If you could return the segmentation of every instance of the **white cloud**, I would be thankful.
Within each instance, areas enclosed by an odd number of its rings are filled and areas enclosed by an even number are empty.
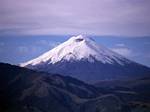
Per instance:
[[[111,50],[117,53],[126,57],[130,57],[132,55],[132,51],[128,48],[123,47],[125,48],[122,47],[120,48],[112,48]]]
[[[132,36],[139,35],[137,36],[144,35],[150,35],[149,28],[150,30],[150,17],[149,13],[150,5],[150,1],[148,0],[110,0],[43,0],[4,0],[0,0],[0,13],[1,17],[0,22],[0,30],[1,34],[9,34],[7,33],[16,34],[77,34],[81,33],[101,35],[127,35]]]

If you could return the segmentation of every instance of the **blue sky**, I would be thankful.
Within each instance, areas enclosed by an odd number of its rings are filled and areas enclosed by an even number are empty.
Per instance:
[[[76,35],[81,34],[91,35],[99,44],[103,44],[107,47],[116,52],[120,53],[128,58],[146,65],[150,66],[150,16],[149,12],[150,8],[150,0],[0,0],[0,61],[15,64],[26,61],[35,57],[43,53],[69,38],[71,34],[72,35]],[[110,35],[112,36],[105,36]]]
[[[70,35],[59,36],[53,35],[44,35],[38,36],[40,35],[36,35],[32,36],[21,36],[23,37],[17,36],[0,36],[0,62],[5,62],[14,64],[18,64],[29,60],[34,58],[46,52],[51,49],[70,38]],[[146,65],[150,67],[150,42],[150,38],[148,37],[142,37],[138,38],[134,37],[134,38],[127,37],[107,36],[89,36],[92,37],[98,44],[103,45],[112,50],[130,59],[140,63]]]

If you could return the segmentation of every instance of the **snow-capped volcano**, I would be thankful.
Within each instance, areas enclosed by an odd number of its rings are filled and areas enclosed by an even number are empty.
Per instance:
[[[70,39],[54,48],[53,49],[34,59],[25,63],[20,64],[20,66],[47,72],[56,73],[67,75],[71,75],[72,76],[86,81],[90,81],[102,79],[108,79],[125,77],[129,77],[129,74],[133,74],[131,75],[142,73],[141,68],[145,68],[144,71],[148,69],[148,68],[129,60],[122,56],[112,51],[101,45],[99,45],[91,38],[81,35],[77,36],[75,36],[70,38]],[[126,69],[129,68],[130,66],[130,69]],[[136,69],[139,68],[140,67],[140,69]]]
[[[29,64],[34,66],[34,65],[46,62],[48,62],[48,64],[53,64],[57,63],[61,61],[77,61],[81,60],[86,59],[90,62],[99,61],[103,63],[107,63],[112,64],[115,62],[118,62],[116,63],[123,65],[122,61],[124,61],[129,62],[129,61],[120,55],[111,51],[103,46],[98,45],[92,38],[89,38],[82,35],[78,35],[80,36],[73,37],[71,38],[67,41],[61,44],[55,48],[45,53],[37,58],[26,63],[21,64],[21,66],[24,66],[29,65]]]

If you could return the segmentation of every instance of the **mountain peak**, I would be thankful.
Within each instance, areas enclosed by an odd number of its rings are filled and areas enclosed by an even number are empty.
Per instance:
[[[85,39],[89,38],[85,35],[81,34],[76,36],[71,37],[71,39]]]
[[[92,38],[88,37],[85,35],[77,35],[79,36],[74,36],[69,39],[70,40],[76,42],[84,42],[87,41],[85,42],[90,41],[94,41]]]

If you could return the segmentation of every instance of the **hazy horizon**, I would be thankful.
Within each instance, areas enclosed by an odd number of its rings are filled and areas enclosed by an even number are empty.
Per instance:
[[[59,36],[49,35],[36,35],[34,36],[4,36],[0,36],[0,58],[0,62],[4,62],[14,64],[18,64],[32,59],[35,58],[40,55],[55,47],[56,46],[70,38],[70,35]],[[114,36],[89,36],[87,37],[92,37],[97,43],[101,45],[101,44],[110,49],[124,56],[129,59],[137,62],[150,67],[150,62],[147,60],[150,60],[149,52],[150,46],[150,38],[145,37],[133,38],[121,38]]]

